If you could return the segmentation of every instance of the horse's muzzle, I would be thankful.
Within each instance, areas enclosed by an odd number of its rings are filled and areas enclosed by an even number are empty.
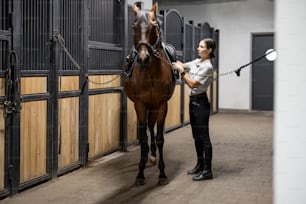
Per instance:
[[[141,67],[145,67],[149,65],[150,63],[150,55],[148,51],[143,50],[141,51],[140,51],[137,57],[137,61],[140,66],[141,64]]]

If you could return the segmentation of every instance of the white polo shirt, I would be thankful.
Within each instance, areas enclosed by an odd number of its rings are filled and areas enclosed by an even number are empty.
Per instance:
[[[197,86],[197,87],[189,89],[189,95],[197,95],[206,92],[213,78],[213,67],[211,63],[210,59],[207,59],[202,62],[201,63],[201,59],[198,58],[194,60],[186,63],[185,63],[187,68],[189,71],[190,79],[198,81],[201,84]]]

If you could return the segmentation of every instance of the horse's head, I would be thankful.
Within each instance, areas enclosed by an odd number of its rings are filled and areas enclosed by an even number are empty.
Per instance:
[[[140,10],[136,5],[134,5],[133,10],[135,14],[135,19],[133,24],[134,34],[134,42],[135,48],[137,51],[137,62],[142,66],[140,67],[145,67],[150,64],[151,59],[151,55],[156,53],[157,52],[156,47],[160,43],[160,39],[159,26],[157,20],[157,16],[156,14],[158,10],[158,6],[155,2],[151,10],[149,11]]]

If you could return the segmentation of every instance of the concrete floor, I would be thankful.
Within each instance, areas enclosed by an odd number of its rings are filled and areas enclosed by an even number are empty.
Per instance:
[[[234,113],[222,112],[211,116],[210,125],[210,132],[213,145],[213,162],[214,180],[196,182],[192,181],[192,176],[187,175],[186,171],[193,167],[195,163],[195,151],[190,126],[188,125],[165,135],[165,157],[166,171],[170,184],[162,186],[157,185],[159,171],[157,166],[148,166],[145,170],[146,184],[142,186],[133,186],[138,169],[139,151],[139,146],[130,146],[128,153],[116,152],[97,161],[85,167],[24,191],[16,195],[0,201],[1,204],[85,204],[131,203],[135,204],[140,203],[151,204],[230,204],[234,203],[243,204],[271,204],[273,196],[272,181],[273,114],[269,112]]]

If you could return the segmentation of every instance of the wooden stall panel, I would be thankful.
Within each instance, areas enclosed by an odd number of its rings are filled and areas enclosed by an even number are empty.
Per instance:
[[[59,144],[58,153],[58,168],[60,169],[75,163],[79,161],[79,97],[70,97],[68,98],[61,98],[59,101],[59,111],[58,132],[59,130],[58,137],[58,146]]]
[[[72,91],[79,90],[79,76],[61,76],[59,79],[59,87],[60,91]]]
[[[119,87],[120,85],[120,75],[93,75],[89,76],[89,89],[105,88],[114,87]]]
[[[212,81],[211,85],[208,87],[207,92],[208,101],[210,102],[211,109],[213,112],[214,103],[216,103],[214,99],[215,99],[214,90],[214,84],[215,80],[213,81]]]
[[[211,103],[211,86],[209,86],[207,90],[207,97],[209,102]]]
[[[185,83],[184,88],[184,123],[186,123],[190,121],[189,112],[189,88]]]
[[[24,102],[23,107],[21,111],[20,140],[20,181],[21,183],[26,181],[46,174],[46,156],[47,126],[47,100],[41,101]]]
[[[21,80],[21,94],[28,94],[43,93],[47,92],[47,77],[22,77]]]
[[[1,191],[4,187],[5,171],[5,137],[5,121],[3,115],[4,117],[4,106],[2,105],[0,105],[0,189]]]
[[[134,142],[137,141],[137,117],[136,112],[134,108],[134,102],[128,99],[127,112],[127,131],[128,143]]]
[[[4,96],[5,94],[5,78],[0,78],[0,96]]]
[[[120,93],[106,93],[102,94],[93,95],[89,96],[89,110],[88,114],[89,134],[89,159],[100,155],[119,147],[120,143]]]
[[[165,127],[166,129],[180,124],[181,104],[181,85],[179,84],[177,85],[176,86],[174,92],[171,98],[168,102],[168,111],[165,123]]]

